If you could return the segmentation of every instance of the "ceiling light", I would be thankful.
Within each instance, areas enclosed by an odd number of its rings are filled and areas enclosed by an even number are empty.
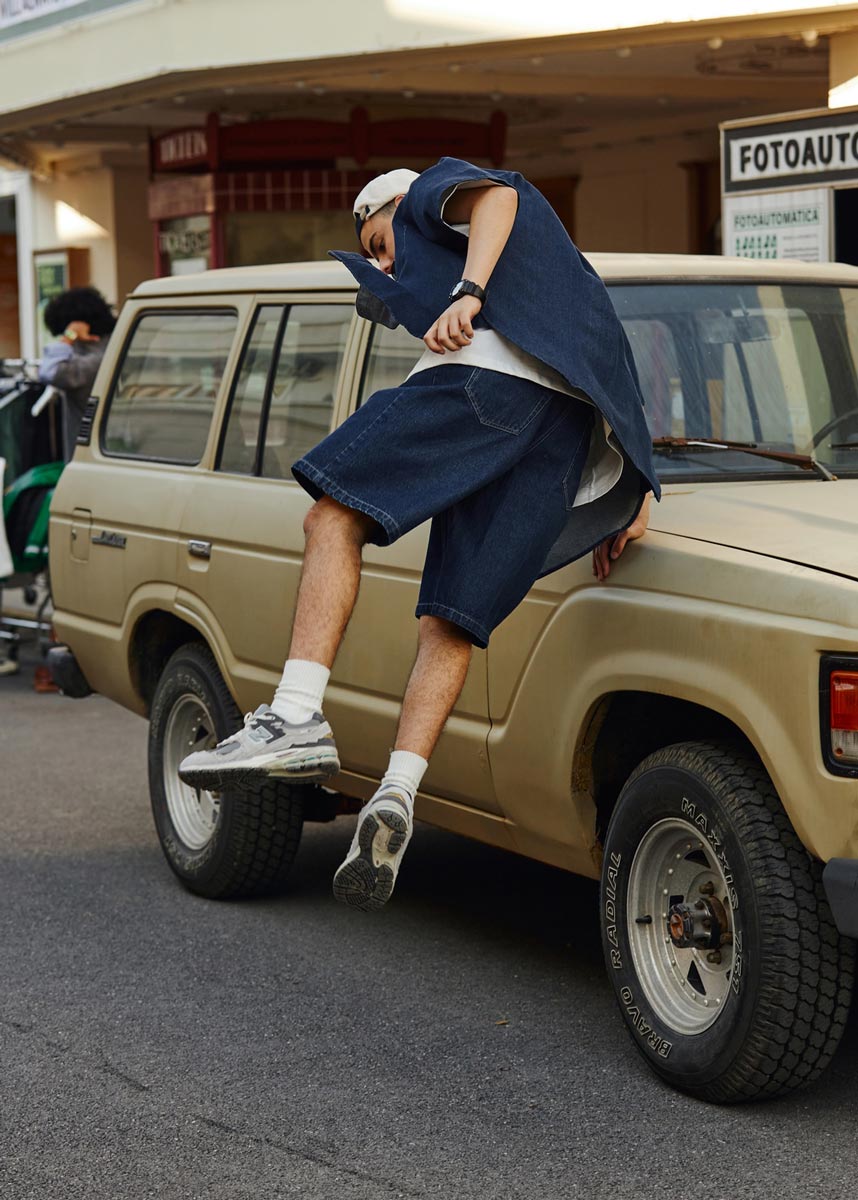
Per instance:
[[[817,44],[820,36],[816,30],[807,30],[802,32],[801,37],[806,47],[811,48],[815,47]]]
[[[724,39],[716,36],[709,39],[708,38],[707,45],[710,50],[716,51],[721,49],[724,43]]]
[[[626,59],[630,57],[632,53],[631,47],[625,46],[617,49],[616,52],[617,56],[622,59]]]
[[[530,57],[530,63],[535,66],[541,66],[544,62],[544,57],[539,55]]]

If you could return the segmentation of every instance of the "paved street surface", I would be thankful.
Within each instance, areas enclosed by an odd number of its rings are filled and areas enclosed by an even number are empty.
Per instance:
[[[4,1200],[167,1198],[218,1200],[440,1198],[478,1200],[538,1198],[843,1198],[853,1194],[858,1165],[858,1020],[827,1077],[811,1091],[779,1103],[718,1111],[663,1088],[640,1061],[619,1021],[601,964],[593,885],[419,825],[391,906],[379,914],[352,913],[332,901],[329,880],[351,836],[354,818],[307,827],[289,894],[266,902],[210,903],[186,894],[165,866],[149,816],[145,763],[146,723],[100,698],[77,702],[32,691],[32,659],[18,678],[0,679],[0,979],[0,1197]]]

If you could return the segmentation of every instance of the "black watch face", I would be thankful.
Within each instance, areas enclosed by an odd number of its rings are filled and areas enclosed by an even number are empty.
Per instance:
[[[458,297],[464,286],[464,282],[460,281],[454,285],[453,290],[452,288],[451,296]]]

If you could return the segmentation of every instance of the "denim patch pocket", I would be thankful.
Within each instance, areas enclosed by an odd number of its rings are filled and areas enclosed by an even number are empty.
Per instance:
[[[551,391],[530,380],[476,367],[464,386],[476,416],[482,424],[512,434],[519,434],[542,412],[552,399]]]

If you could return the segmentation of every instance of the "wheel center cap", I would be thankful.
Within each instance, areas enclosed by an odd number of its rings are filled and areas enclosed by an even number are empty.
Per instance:
[[[714,897],[698,900],[692,904],[684,902],[673,905],[668,913],[667,926],[671,940],[676,948],[686,948],[715,949],[721,945],[722,936],[727,929],[727,918],[723,905]]]

